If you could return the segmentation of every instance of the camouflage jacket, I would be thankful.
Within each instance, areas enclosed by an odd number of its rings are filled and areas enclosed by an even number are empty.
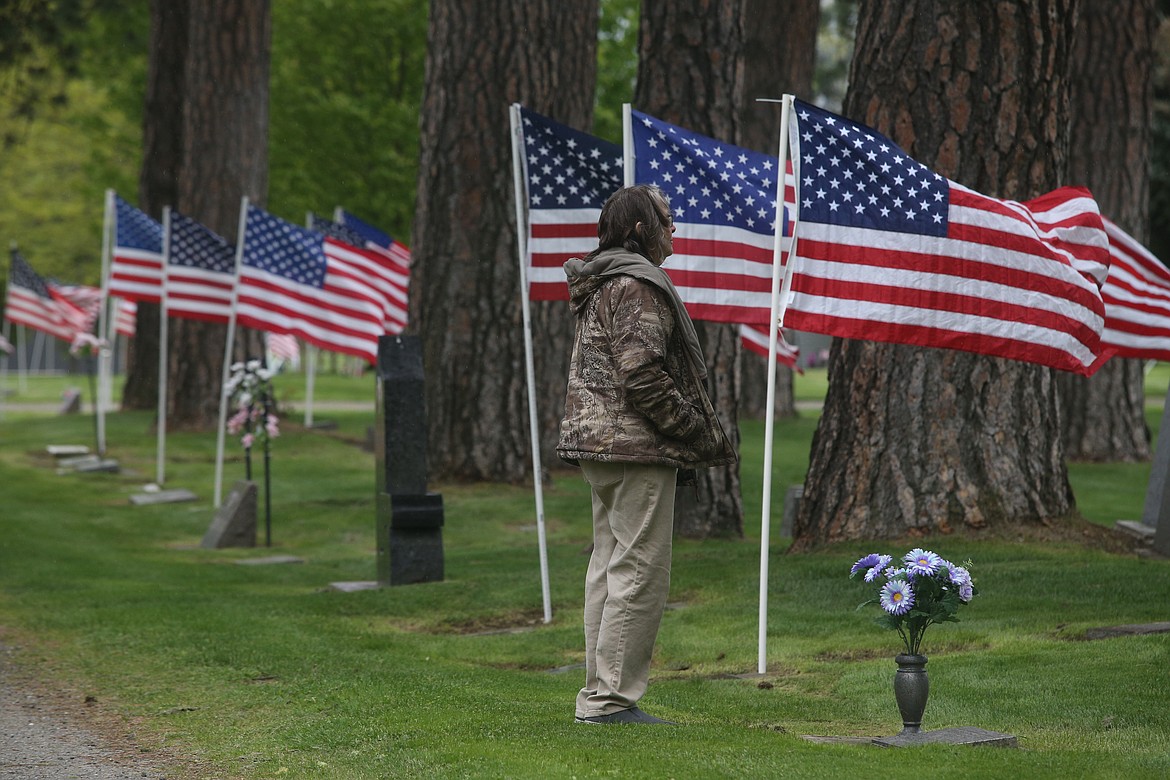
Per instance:
[[[574,345],[570,364],[565,410],[557,452],[564,460],[622,461],[690,468],[735,462],[736,455],[717,418],[705,388],[705,370],[696,338],[683,336],[690,323],[677,321],[687,315],[666,273],[639,256],[618,248],[601,253],[587,262],[572,259],[565,267],[569,280],[571,302],[576,318]]]

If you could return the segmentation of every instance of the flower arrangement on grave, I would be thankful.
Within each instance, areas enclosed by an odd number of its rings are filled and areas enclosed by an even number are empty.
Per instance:
[[[228,433],[239,436],[245,451],[246,480],[252,480],[251,453],[253,446],[261,444],[264,455],[265,531],[266,547],[271,545],[270,441],[279,436],[279,422],[275,409],[275,399],[271,380],[274,373],[263,367],[260,360],[250,360],[243,363],[236,363],[231,366],[231,375],[225,386],[225,392],[236,411],[226,424]]]
[[[977,592],[969,571],[971,561],[960,567],[928,550],[916,548],[906,553],[896,566],[891,556],[874,553],[860,559],[851,567],[850,578],[862,576],[864,582],[878,586],[877,595],[860,605],[858,609],[878,603],[883,612],[875,621],[884,628],[899,631],[907,655],[920,655],[921,643],[926,630],[932,624],[958,621],[957,613],[961,605],[969,603]]]
[[[274,411],[274,399],[271,381],[272,372],[264,368],[259,360],[250,360],[245,363],[237,362],[231,366],[231,375],[225,387],[231,406],[237,410],[227,422],[227,431],[234,436],[238,434],[247,454],[258,443],[262,445],[267,453],[269,441],[279,436],[279,420]],[[247,463],[247,479],[251,478],[250,457]]]

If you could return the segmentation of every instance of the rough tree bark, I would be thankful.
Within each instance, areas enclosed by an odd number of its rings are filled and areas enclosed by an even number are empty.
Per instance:
[[[164,208],[177,202],[177,189],[182,161],[183,121],[182,103],[187,46],[188,0],[152,0],[149,60],[143,127],[144,151],[138,191],[139,207],[154,219],[161,221]],[[137,311],[137,325],[135,337],[129,340],[127,371],[123,389],[122,408],[127,409],[156,409],[158,393],[159,322],[160,306],[152,303],[139,303]]]
[[[634,103],[640,110],[707,136],[735,143],[740,141],[739,111],[743,90],[744,0],[714,4],[701,0],[644,0],[639,33],[639,63]],[[675,532],[685,537],[743,536],[743,512],[738,464],[699,471],[698,489],[680,488],[676,506]],[[741,350],[737,326],[698,321],[696,327],[708,365],[712,400],[724,428],[738,451],[739,437],[736,405],[739,393]]]
[[[1063,458],[1054,372],[1040,366],[952,351],[836,339],[831,352],[827,401],[813,444],[809,470],[795,523],[793,550],[804,550],[823,543],[1047,522],[1070,514],[1075,506]],[[1046,0],[1034,3],[877,0],[861,5],[844,114],[891,136],[914,158],[946,176],[986,194],[1023,200],[1058,187],[1067,169],[1068,77],[1076,0]]]
[[[525,379],[508,106],[516,101],[569,125],[589,129],[596,76],[597,0],[565,4],[554,0],[497,0],[477,3],[437,0],[431,3],[425,85],[420,122],[421,147],[412,253],[411,330],[422,338],[428,395],[428,459],[432,477],[522,481],[532,472]],[[571,335],[571,318],[566,305],[560,302],[533,306],[542,450],[550,463],[562,413]]]
[[[744,50],[744,95],[740,105],[741,145],[760,152],[776,155],[779,142],[780,110],[778,104],[757,102],[757,98],[779,99],[785,92],[811,101],[820,8],[820,0],[793,0],[780,4],[772,0],[746,0],[744,13],[746,18]],[[767,410],[767,359],[752,352],[745,352],[742,361],[738,412],[741,417],[763,419]],[[776,415],[780,417],[796,416],[792,368],[780,365],[777,372],[774,405]]]
[[[1072,115],[1069,181],[1090,188],[1103,213],[1142,243],[1147,242],[1149,221],[1150,143],[1153,114],[1152,88],[1153,46],[1158,22],[1154,0],[1080,0],[1080,17],[1075,38],[1071,82]],[[1111,359],[1091,379],[1062,373],[1058,380],[1062,409],[1064,445],[1068,459],[1096,461],[1144,461],[1150,458],[1150,434],[1144,416],[1144,371],[1140,359]]]
[[[263,205],[267,190],[267,153],[270,28],[269,0],[201,0],[188,5],[187,55],[182,88],[182,156],[175,208],[235,243],[241,197],[247,195],[256,205]],[[173,318],[169,324],[169,401],[168,424],[178,429],[206,430],[214,427],[218,419],[226,326]],[[241,333],[237,335],[238,356],[263,358],[259,333]]]

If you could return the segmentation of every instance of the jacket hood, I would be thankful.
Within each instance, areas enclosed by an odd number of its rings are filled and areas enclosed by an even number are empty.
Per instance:
[[[567,277],[571,304],[576,315],[580,315],[590,296],[610,278],[617,275],[628,275],[659,288],[666,294],[675,312],[677,324],[693,365],[701,378],[706,378],[706,366],[694,326],[676,289],[666,272],[643,256],[621,248],[612,248],[581,258],[572,258],[563,265]]]
[[[563,267],[567,277],[571,303],[577,311],[585,302],[611,275],[625,274],[653,281],[646,276],[659,275],[665,279],[667,275],[642,256],[621,248],[615,248],[602,251],[585,258],[573,258],[567,261]]]

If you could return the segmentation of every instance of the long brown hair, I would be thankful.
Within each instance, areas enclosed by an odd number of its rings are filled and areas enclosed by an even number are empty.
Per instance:
[[[664,242],[664,232],[670,230],[671,214],[668,199],[658,186],[641,184],[623,188],[617,191],[607,199],[601,210],[598,225],[599,247],[587,256],[586,260],[605,250],[620,247],[643,256],[657,265],[665,258],[657,256]],[[641,222],[641,230],[636,229]]]

